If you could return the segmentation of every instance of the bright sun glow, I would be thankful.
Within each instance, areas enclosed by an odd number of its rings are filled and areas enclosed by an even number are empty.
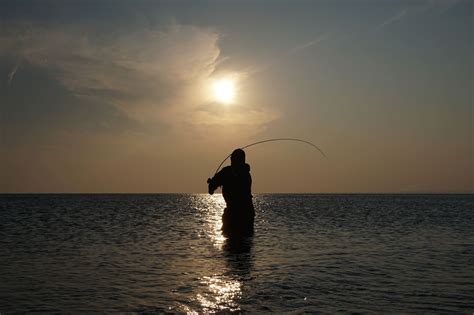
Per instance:
[[[235,84],[233,80],[227,79],[221,79],[214,82],[213,87],[214,96],[216,100],[223,103],[228,104],[233,102],[235,97]]]

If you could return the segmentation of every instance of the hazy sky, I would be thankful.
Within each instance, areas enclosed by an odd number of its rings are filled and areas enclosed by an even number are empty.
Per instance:
[[[327,159],[309,146],[288,142],[264,144],[247,150],[247,159],[252,168],[253,192],[474,192],[473,149],[473,1],[352,1],[59,1],[1,1],[0,6],[0,192],[206,192],[206,182],[223,158],[235,148],[253,142],[274,137],[297,137],[313,142],[325,151]],[[212,83],[221,78],[232,78],[236,89],[235,99],[230,105],[215,100]]]

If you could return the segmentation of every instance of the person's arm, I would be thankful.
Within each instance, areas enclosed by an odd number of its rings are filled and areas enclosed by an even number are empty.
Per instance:
[[[221,175],[222,169],[219,173],[215,174],[215,175],[212,179],[210,178],[209,177],[207,181],[208,185],[208,193],[212,195],[217,188],[222,185],[222,173]]]

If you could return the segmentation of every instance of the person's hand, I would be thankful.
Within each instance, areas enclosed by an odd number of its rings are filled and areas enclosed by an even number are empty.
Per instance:
[[[213,195],[214,191],[215,190],[211,188],[211,184],[212,180],[211,178],[208,178],[207,183],[209,184],[208,187],[208,193],[211,195]]]

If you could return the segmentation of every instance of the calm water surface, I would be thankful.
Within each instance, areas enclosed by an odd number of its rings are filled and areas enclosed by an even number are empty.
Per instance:
[[[220,311],[275,312],[365,312],[474,313],[474,196],[467,195],[255,195],[256,215],[255,236],[234,243],[221,236],[220,229],[224,202],[221,195],[184,194],[180,195],[2,195],[0,201],[0,312],[25,311],[62,312],[82,311],[113,312],[216,312]]]

